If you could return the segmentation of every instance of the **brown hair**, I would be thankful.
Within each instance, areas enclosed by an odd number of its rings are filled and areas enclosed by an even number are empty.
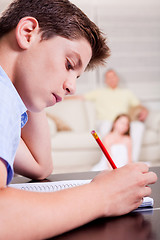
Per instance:
[[[125,135],[131,136],[130,135],[130,118],[128,114],[119,114],[114,120],[112,126],[110,133],[111,132],[114,130],[114,126],[118,119],[122,117],[126,117],[127,118],[129,122],[128,129],[124,134]]]
[[[21,18],[29,16],[36,18],[39,24],[42,35],[42,40],[46,40],[54,36],[58,35],[72,40],[81,38],[85,38],[90,44],[92,49],[92,57],[86,69],[91,69],[98,65],[104,65],[106,58],[110,56],[110,51],[106,43],[106,39],[98,27],[77,7],[68,0],[16,0],[11,3],[6,11],[2,15],[0,19],[0,37],[1,37],[13,30],[17,25]]]

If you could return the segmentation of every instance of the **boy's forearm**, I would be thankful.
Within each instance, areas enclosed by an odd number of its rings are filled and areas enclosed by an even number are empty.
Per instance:
[[[87,184],[87,185],[54,193],[36,193],[30,192],[9,188],[5,189],[0,192],[0,205],[4,206],[1,210],[0,220],[1,230],[3,229],[3,233],[2,231],[1,234],[2,239],[45,239],[65,232],[82,225],[100,216],[100,209],[98,209],[98,205],[96,200],[95,187],[91,184]],[[14,220],[16,215],[16,221]]]
[[[14,169],[15,173],[19,174],[32,179],[43,179],[47,177],[51,174],[53,169],[52,160],[44,156],[43,161],[40,161],[40,159],[35,159],[28,147],[27,147],[25,143],[21,138],[19,145],[16,155],[14,163]]]
[[[16,239],[45,239],[65,232],[82,225],[96,218],[104,216],[114,216],[126,214],[139,206],[142,202],[143,197],[150,195],[151,191],[149,185],[155,183],[157,179],[156,175],[152,172],[148,172],[148,166],[144,164],[141,163],[137,164],[130,164],[118,169],[118,168],[112,171],[104,171],[95,177],[91,183],[78,187],[68,189],[53,193],[39,193],[31,192],[9,188],[0,189],[0,200],[1,212],[0,216],[1,236],[2,239],[10,239],[14,237]]]
[[[24,128],[22,130],[22,137],[16,154],[14,166],[16,172],[23,175],[28,177],[41,179],[46,177],[52,172],[53,166],[51,152],[51,141],[49,128],[47,118],[45,113],[44,111],[39,113],[34,113],[28,112],[28,121]]]

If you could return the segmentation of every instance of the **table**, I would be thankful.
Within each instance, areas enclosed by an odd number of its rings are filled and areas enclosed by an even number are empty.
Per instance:
[[[83,226],[61,235],[51,239],[56,240],[104,240],[102,239],[109,240],[160,240],[160,180],[158,179],[157,183],[151,186],[152,192],[151,196],[154,200],[154,209],[144,209],[140,212],[132,212],[126,215],[118,217],[102,218],[91,222]],[[93,178],[99,172],[85,172],[81,173],[73,173],[59,174],[51,175],[46,181],[70,180],[71,179],[86,179]],[[29,179],[18,177],[13,179],[12,183],[18,183],[27,182]],[[153,167],[149,168],[157,174],[158,178],[160,177],[160,167]]]

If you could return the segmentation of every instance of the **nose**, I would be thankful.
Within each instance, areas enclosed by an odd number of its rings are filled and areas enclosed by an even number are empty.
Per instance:
[[[75,77],[73,78],[68,79],[64,82],[64,86],[63,87],[65,91],[65,95],[73,95],[75,93],[76,89],[76,78]]]

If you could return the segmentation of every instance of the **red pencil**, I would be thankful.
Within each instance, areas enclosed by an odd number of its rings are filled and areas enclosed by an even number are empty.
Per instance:
[[[114,170],[115,169],[117,168],[115,164],[112,159],[107,150],[100,139],[99,138],[96,132],[93,130],[91,133],[99,145],[104,154],[108,160]]]

